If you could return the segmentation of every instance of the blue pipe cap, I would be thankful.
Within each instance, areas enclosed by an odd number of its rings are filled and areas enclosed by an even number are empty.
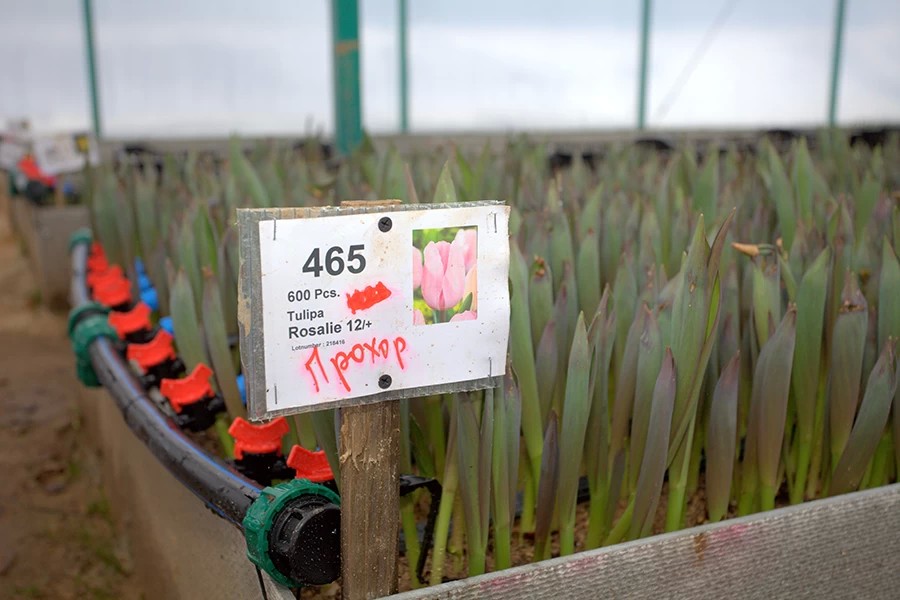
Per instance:
[[[150,307],[151,311],[157,311],[159,307],[158,295],[155,288],[151,287],[141,290],[140,295],[141,301]]]
[[[236,378],[236,383],[240,394],[241,400],[243,405],[246,406],[246,389],[245,378],[243,374],[239,374]]]
[[[174,328],[173,319],[169,316],[165,316],[167,317],[162,317],[159,321],[159,326],[173,336],[175,335]]]
[[[145,291],[149,289],[153,289],[153,284],[147,275],[142,274],[138,276],[138,283],[140,291]]]

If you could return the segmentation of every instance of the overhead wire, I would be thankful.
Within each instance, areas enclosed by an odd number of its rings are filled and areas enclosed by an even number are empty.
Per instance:
[[[655,112],[653,120],[658,122],[663,119],[672,107],[714,40],[729,18],[739,0],[725,0],[715,18],[704,34],[699,43],[673,83]]]

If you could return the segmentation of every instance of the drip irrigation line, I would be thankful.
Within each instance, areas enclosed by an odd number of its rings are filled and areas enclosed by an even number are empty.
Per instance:
[[[111,339],[99,338],[89,348],[90,358],[98,378],[120,410],[127,425],[163,465],[189,490],[201,499],[208,507],[231,523],[241,528],[243,519],[250,506],[260,493],[260,487],[208,454],[181,431],[175,422],[159,411],[132,370],[122,358]],[[74,309],[91,301],[85,279],[88,244],[77,244],[72,251],[72,269],[71,298]]]
[[[258,567],[255,568],[261,593],[263,600],[268,600],[268,595],[265,584],[263,578],[261,569]]]
[[[257,571],[264,597],[266,592],[259,567],[283,585],[320,584],[337,577],[339,566],[339,541],[335,538],[314,533],[324,523],[331,532],[341,529],[333,526],[339,515],[339,497],[327,488],[302,479],[293,479],[265,489],[201,448],[184,433],[170,414],[165,413],[149,395],[142,380],[122,357],[122,347],[104,313],[99,314],[87,287],[87,267],[90,236],[79,235],[71,247],[72,275],[69,296],[73,307],[69,325],[78,357],[87,362],[94,385],[101,384],[118,407],[127,426],[173,476],[215,513],[243,530],[248,546],[248,557],[258,567]],[[421,582],[426,556],[431,546],[441,491],[441,484],[433,478],[404,475],[400,477],[400,492],[403,496],[421,488],[431,493],[431,507],[425,529],[422,554],[417,567],[417,576]],[[317,553],[331,561],[326,565],[306,556],[307,552]],[[321,573],[311,574],[309,568],[324,568],[325,578],[320,581]],[[105,331],[92,321],[100,318]],[[281,532],[272,539],[269,531]],[[88,329],[86,336],[78,332]]]
[[[427,556],[433,545],[434,532],[442,493],[442,486],[436,479],[410,475],[400,475],[400,495],[404,496],[422,488],[427,490],[431,496],[429,511],[423,534],[421,545],[421,550],[416,567],[416,573],[419,583],[426,584],[425,571]],[[404,542],[402,536],[399,541]]]
[[[725,0],[716,17],[704,34],[700,42],[691,55],[657,109],[654,116],[654,122],[662,120],[675,103],[683,89],[721,29],[725,24],[739,0]]]

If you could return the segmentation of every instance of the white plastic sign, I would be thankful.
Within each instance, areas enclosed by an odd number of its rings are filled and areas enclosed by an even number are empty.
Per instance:
[[[28,146],[26,142],[11,135],[0,134],[0,170],[15,171],[18,167],[18,163],[28,151]]]
[[[0,169],[12,172],[16,170],[20,161],[29,150],[30,138],[30,123],[26,120],[8,120],[3,130],[0,130]]]
[[[509,263],[508,228],[509,208],[500,204],[417,210],[403,210],[311,218],[259,220],[260,278],[263,317],[266,413],[300,412],[350,400],[388,394],[392,398],[415,396],[417,389],[495,378],[505,372],[509,319],[508,275]]]
[[[42,170],[49,175],[77,172],[84,168],[86,163],[97,165],[99,158],[96,143],[90,135],[81,133],[79,134],[64,134],[49,136],[35,137],[32,144],[36,161]]]

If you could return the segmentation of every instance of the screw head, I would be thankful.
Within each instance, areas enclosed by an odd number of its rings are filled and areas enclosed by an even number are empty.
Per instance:
[[[392,383],[392,379],[390,375],[385,374],[380,376],[378,380],[378,384],[381,389],[386,389],[390,387]]]
[[[381,232],[387,232],[391,230],[392,226],[392,221],[390,217],[383,217],[379,219],[378,226]]]

